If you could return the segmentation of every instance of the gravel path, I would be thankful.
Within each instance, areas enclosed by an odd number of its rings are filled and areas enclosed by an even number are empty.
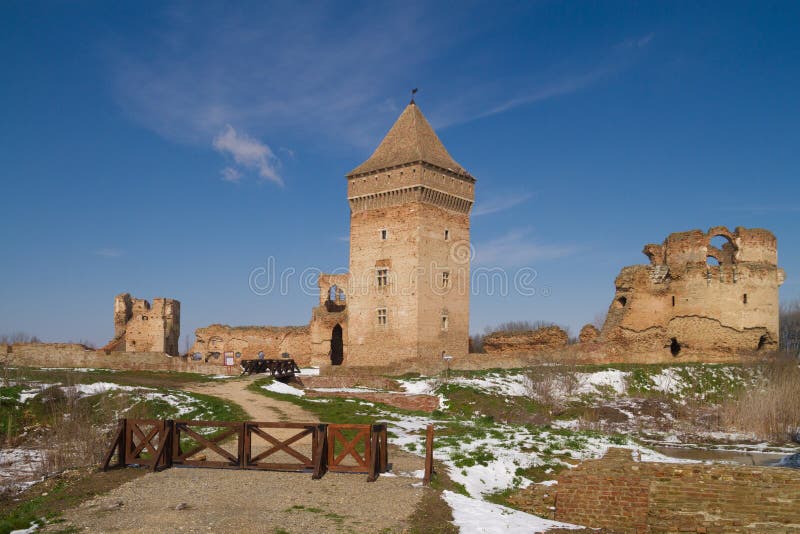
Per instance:
[[[393,448],[388,456],[393,471],[368,484],[365,474],[328,473],[321,480],[312,480],[310,473],[296,473],[209,469],[174,468],[146,475],[65,513],[66,522],[53,526],[62,529],[70,525],[87,532],[231,532],[244,529],[257,532],[402,532],[427,488],[420,487],[421,480],[410,473],[423,469],[423,459]],[[218,396],[239,403],[255,421],[277,421],[314,422],[316,418],[293,404],[268,398],[246,390],[249,379],[238,379],[191,387],[192,391]]]

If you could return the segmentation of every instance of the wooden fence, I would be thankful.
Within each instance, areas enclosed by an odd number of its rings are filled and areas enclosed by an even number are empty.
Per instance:
[[[102,469],[135,465],[148,466],[154,471],[176,466],[230,469],[253,469],[282,471],[311,472],[314,479],[320,479],[327,471],[336,472],[367,473],[370,482],[388,470],[387,429],[386,424],[329,424],[273,422],[231,422],[137,419],[121,419],[115,439],[104,457]],[[307,450],[298,447],[297,442],[310,435],[311,443]],[[276,435],[277,430],[298,430],[287,438],[281,438]],[[283,458],[275,458],[280,453]]]

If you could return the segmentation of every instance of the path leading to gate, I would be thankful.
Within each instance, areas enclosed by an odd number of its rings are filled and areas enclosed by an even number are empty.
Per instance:
[[[311,532],[402,532],[425,491],[433,491],[420,486],[420,479],[408,474],[423,468],[422,458],[394,449],[390,452],[391,473],[380,476],[376,482],[367,483],[365,474],[328,473],[321,480],[312,480],[310,473],[267,472],[240,470],[176,468],[149,474],[125,484],[66,513],[65,522],[52,527],[62,530],[71,526],[81,531],[98,532],[232,532],[239,531],[304,533]],[[293,404],[263,396],[246,389],[252,379],[242,378],[190,386],[187,390],[219,397],[240,404],[254,421],[271,421],[316,422],[317,418]]]
[[[251,377],[244,377],[233,379],[223,379],[191,386],[185,389],[193,392],[215,396],[239,404],[249,415],[251,420],[256,421],[312,422],[318,422],[316,415],[308,412],[290,402],[279,400],[250,391],[246,387],[253,381],[262,377],[255,375]]]

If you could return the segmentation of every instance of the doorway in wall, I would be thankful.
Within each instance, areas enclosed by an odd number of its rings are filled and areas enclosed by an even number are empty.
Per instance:
[[[343,346],[342,327],[338,323],[332,330],[332,333],[330,345],[330,357],[332,365],[341,365],[343,361]]]

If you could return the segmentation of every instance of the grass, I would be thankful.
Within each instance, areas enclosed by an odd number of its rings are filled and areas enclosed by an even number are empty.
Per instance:
[[[34,522],[58,523],[60,515],[64,510],[75,507],[80,503],[96,495],[104,493],[126,482],[145,474],[146,469],[131,469],[114,470],[104,473],[95,473],[92,469],[84,468],[79,470],[66,472],[38,484],[22,495],[22,502],[15,503],[8,499],[0,499],[0,534],[7,534],[13,530],[27,528]]]

